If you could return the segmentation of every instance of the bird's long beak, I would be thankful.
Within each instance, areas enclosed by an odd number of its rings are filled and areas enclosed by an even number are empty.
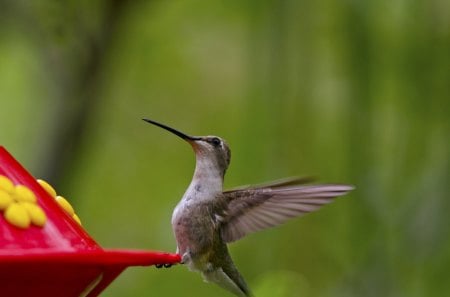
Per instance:
[[[143,120],[151,124],[155,125],[168,131],[172,133],[189,142],[198,140],[202,140],[201,139],[200,137],[196,137],[190,136],[179,131],[175,129],[165,125],[149,119],[145,118]]]

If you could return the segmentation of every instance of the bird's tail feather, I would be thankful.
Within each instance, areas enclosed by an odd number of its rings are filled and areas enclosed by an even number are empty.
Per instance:
[[[217,284],[223,288],[233,293],[237,296],[244,297],[249,297],[253,296],[243,278],[239,273],[235,267],[223,267],[221,268],[217,268],[211,271],[203,272],[203,276],[206,281],[213,282]]]

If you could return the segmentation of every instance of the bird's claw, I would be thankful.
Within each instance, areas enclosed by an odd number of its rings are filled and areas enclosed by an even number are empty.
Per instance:
[[[174,265],[169,263],[165,263],[163,264],[155,264],[155,267],[159,269],[160,268],[164,267],[165,268],[169,268]]]

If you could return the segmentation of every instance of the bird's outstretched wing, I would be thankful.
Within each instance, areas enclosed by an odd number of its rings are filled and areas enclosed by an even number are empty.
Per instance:
[[[317,210],[322,206],[329,203],[335,198],[343,195],[354,188],[349,185],[330,184],[316,185],[304,185],[305,179],[293,178],[274,182],[269,184],[226,191],[223,193],[228,203],[227,209],[223,215],[221,231],[224,242],[232,242],[241,238],[250,233],[276,226],[285,222],[289,219]]]
[[[293,177],[289,177],[272,181],[266,182],[259,184],[248,185],[244,185],[230,189],[227,190],[223,193],[228,193],[235,192],[243,190],[253,190],[267,188],[277,188],[291,186],[296,186],[313,182],[315,178],[311,176],[307,176],[301,177],[295,176]]]

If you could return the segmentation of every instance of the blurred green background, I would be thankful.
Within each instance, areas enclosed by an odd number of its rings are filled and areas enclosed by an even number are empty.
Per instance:
[[[87,230],[102,246],[175,251],[175,244],[170,225],[171,212],[189,183],[194,169],[194,157],[190,147],[169,133],[140,121],[142,117],[149,117],[195,135],[213,134],[228,139],[233,155],[225,186],[230,187],[295,175],[315,175],[323,182],[342,182],[356,185],[356,191],[315,213],[290,222],[279,228],[251,235],[229,247],[236,264],[257,296],[443,296],[450,293],[450,60],[450,2],[443,0],[391,1],[201,1],[197,0],[149,1],[96,0],[92,1],[26,1],[0,0],[0,142],[37,177],[45,178],[73,203]],[[119,277],[101,296],[231,296],[217,286],[203,283],[199,275],[179,266],[169,269],[131,268]]]

